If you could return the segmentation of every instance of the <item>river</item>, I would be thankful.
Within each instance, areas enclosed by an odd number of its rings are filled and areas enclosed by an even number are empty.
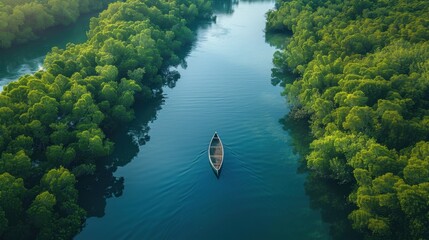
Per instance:
[[[270,82],[273,55],[275,48],[266,43],[264,29],[265,13],[275,5],[273,1],[242,1],[231,6],[217,6],[225,9],[216,13],[218,22],[200,27],[197,31],[198,39],[186,59],[186,68],[178,67],[181,77],[174,88],[164,89],[164,97],[157,109],[146,110],[137,114],[137,118],[128,128],[128,134],[115,138],[117,155],[125,154],[114,169],[114,177],[106,176],[107,187],[100,190],[89,189],[85,202],[93,198],[92,203],[86,203],[91,215],[83,230],[75,239],[329,239],[329,225],[322,221],[321,212],[310,208],[310,201],[305,191],[306,175],[298,173],[300,156],[294,152],[291,137],[278,121],[289,111],[280,87],[273,87]],[[207,154],[207,146],[215,130],[219,133],[225,147],[225,158],[223,168],[219,178],[215,176],[209,165]]]
[[[89,30],[89,24],[90,18],[98,15],[98,11],[80,16],[76,22],[68,26],[59,26],[51,28],[45,31],[39,39],[20,45],[18,45],[8,49],[0,49],[0,91],[2,90],[3,86],[12,81],[16,80],[21,76],[27,74],[31,74],[43,68],[43,62],[47,53],[54,47],[64,48],[67,43],[80,43],[86,41],[86,31]]]

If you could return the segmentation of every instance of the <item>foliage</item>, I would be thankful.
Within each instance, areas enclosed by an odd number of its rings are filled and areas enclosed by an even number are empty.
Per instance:
[[[8,0],[0,0],[0,48],[6,48],[16,43],[23,43],[38,37],[42,31],[48,28],[59,25],[67,25],[76,21],[80,14],[104,8],[111,0],[104,0],[100,1],[90,0],[37,0],[39,1],[25,0],[16,1]]]
[[[293,83],[284,80],[285,94],[293,105],[310,116],[311,129],[315,139],[310,145],[311,151],[307,157],[307,166],[320,176],[332,178],[339,183],[353,184],[355,189],[348,199],[358,208],[349,215],[354,227],[362,232],[370,239],[426,239],[429,234],[429,203],[428,199],[429,169],[429,120],[429,23],[428,19],[429,3],[415,0],[407,1],[355,1],[278,0],[275,9],[267,14],[267,31],[293,32],[293,37],[283,49],[274,55],[275,73],[293,72],[299,76]]]
[[[70,239],[80,231],[85,219],[85,212],[77,203],[76,177],[83,177],[93,174],[104,167],[103,163],[108,162],[114,145],[106,136],[121,124],[131,121],[134,117],[133,105],[138,100],[140,106],[145,106],[149,100],[159,94],[166,81],[163,76],[169,66],[180,64],[179,52],[193,41],[194,35],[189,26],[198,19],[211,17],[211,4],[207,1],[174,0],[170,1],[129,0],[124,2],[114,2],[97,18],[91,20],[88,41],[79,45],[69,44],[66,49],[54,48],[45,59],[45,69],[32,75],[26,75],[4,87],[0,97],[0,239]],[[77,5],[72,1],[66,2],[70,7],[58,6],[64,1],[38,1],[30,4],[56,4],[48,11],[65,24],[78,13],[72,9],[77,6],[83,10],[92,8],[91,1],[80,1]],[[3,0],[0,9],[14,13],[13,7],[19,7],[22,1],[9,1]],[[41,12],[39,18],[49,18]],[[64,8],[71,12],[63,13]],[[6,16],[0,12],[0,18]],[[0,34],[8,34],[2,30]]]

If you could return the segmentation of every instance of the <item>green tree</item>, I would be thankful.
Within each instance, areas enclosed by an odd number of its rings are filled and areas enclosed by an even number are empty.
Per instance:
[[[24,178],[29,176],[31,171],[31,160],[26,154],[23,150],[21,150],[14,154],[6,153],[2,153],[0,160],[0,173],[8,172],[9,173],[15,176],[19,177]]]
[[[59,105],[57,101],[53,98],[46,96],[45,96],[41,98],[40,102],[33,105],[29,110],[29,114],[32,119],[37,119],[41,121],[44,124],[48,125],[56,121],[58,117],[58,107]]]
[[[61,167],[57,169],[52,169],[43,176],[40,183],[41,188],[48,191],[54,195],[58,202],[65,202],[69,200],[77,200],[77,191],[74,186],[76,182],[75,178],[65,167]]]
[[[62,145],[51,145],[47,147],[46,152],[46,158],[50,164],[51,166],[58,167],[63,166],[68,168],[75,158],[76,154],[74,148],[70,147],[66,148]]]
[[[33,140],[31,137],[23,135],[20,135],[10,142],[8,146],[8,152],[15,153],[16,153],[23,150],[24,151],[26,155],[32,155],[33,151]]]
[[[44,191],[36,196],[34,200],[27,211],[29,217],[32,224],[34,224],[37,228],[41,229],[52,228],[52,223],[55,217],[54,212],[54,207],[56,203],[56,199],[55,196],[47,191]],[[52,231],[53,229],[49,229]]]
[[[112,147],[112,143],[106,141],[104,135],[100,129],[88,129],[90,130],[85,130],[81,132],[77,133],[79,151],[84,155],[82,157],[95,159],[95,158],[108,155],[111,151]]]

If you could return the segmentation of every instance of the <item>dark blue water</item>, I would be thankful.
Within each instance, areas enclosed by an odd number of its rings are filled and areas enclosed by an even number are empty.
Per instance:
[[[87,221],[85,228],[75,239],[329,239],[328,226],[322,221],[320,212],[310,209],[310,203],[304,189],[306,175],[297,173],[299,156],[293,152],[291,136],[283,129],[279,121],[289,110],[284,98],[280,96],[281,88],[270,85],[271,63],[275,49],[265,42],[264,31],[265,13],[275,5],[273,1],[241,2],[234,6],[233,11],[219,12],[216,23],[198,29],[198,40],[187,58],[187,69],[179,68],[181,78],[173,89],[165,89],[165,98],[159,111],[154,110],[149,115],[142,112],[131,126],[128,134],[138,140],[139,120],[147,141],[138,147],[117,138],[116,149],[131,158],[113,174],[124,179],[123,185],[118,198],[109,198],[93,207],[102,209]],[[225,146],[225,159],[220,177],[216,178],[208,162],[207,149],[210,139],[217,130]]]

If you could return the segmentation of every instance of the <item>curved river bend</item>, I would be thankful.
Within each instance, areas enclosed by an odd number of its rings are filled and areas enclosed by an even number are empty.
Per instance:
[[[264,14],[275,5],[273,1],[241,2],[233,6],[233,11],[217,12],[217,23],[199,28],[197,42],[187,58],[187,69],[179,68],[181,77],[174,89],[166,89],[162,109],[156,112],[156,120],[145,126],[148,117],[141,113],[132,125],[149,130],[146,143],[136,149],[132,161],[117,169],[115,176],[124,177],[124,188],[119,198],[108,198],[100,216],[89,218],[84,229],[75,239],[329,239],[328,225],[323,222],[318,211],[312,210],[304,189],[305,175],[297,173],[299,156],[294,153],[291,136],[283,129],[279,121],[289,109],[280,93],[282,89],[270,85],[271,63],[275,49],[265,42],[264,29],[265,19]],[[225,146],[225,159],[220,178],[216,178],[208,162],[207,147],[214,130],[218,132]],[[133,155],[126,143],[117,139],[116,148],[120,154]],[[134,135],[131,128],[128,135]]]

